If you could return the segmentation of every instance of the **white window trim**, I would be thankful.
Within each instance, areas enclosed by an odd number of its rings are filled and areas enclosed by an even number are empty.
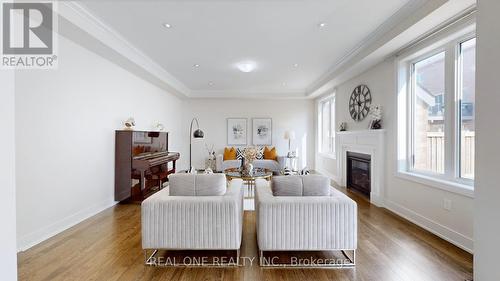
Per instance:
[[[414,173],[403,171],[399,171],[398,171],[395,176],[401,179],[408,180],[413,182],[422,184],[428,186],[455,193],[472,198],[474,198],[474,188],[470,185],[464,184],[457,182],[439,179],[434,177],[427,176],[423,174],[419,173]]]
[[[316,105],[317,115],[316,113],[317,123],[317,132],[316,136],[317,140],[317,154],[323,158],[336,159],[336,149],[337,151],[336,142],[336,123],[335,125],[336,119],[336,98],[335,92],[325,96],[317,100]],[[333,146],[333,152],[329,153],[323,152],[321,151],[322,145],[322,125],[320,116],[322,117],[322,103],[328,100],[332,100],[334,105],[334,110],[333,114],[334,114],[333,120],[335,121],[331,125],[331,130],[334,135]]]
[[[455,62],[455,58],[458,58],[459,44],[475,37],[475,19],[473,18],[454,25],[430,39],[413,47],[405,49],[404,53],[397,55],[396,72],[397,76],[396,87],[397,98],[395,103],[397,110],[396,126],[397,130],[396,136],[397,150],[395,162],[396,171],[395,175],[400,178],[473,198],[474,194],[474,181],[460,177],[459,165],[455,165],[459,158],[459,147],[454,143],[459,133],[457,121],[458,105],[454,102],[457,92],[458,82]],[[445,132],[447,136],[445,153],[452,157],[445,157],[445,171],[444,175],[412,170],[411,165],[411,133],[411,109],[411,90],[408,82],[411,76],[411,65],[415,62],[445,50],[445,60],[446,68],[451,70],[445,70],[445,81],[448,95],[453,96],[446,99],[445,118],[452,121],[445,123]],[[451,51],[455,56],[449,57]],[[450,123],[454,123],[450,129]]]

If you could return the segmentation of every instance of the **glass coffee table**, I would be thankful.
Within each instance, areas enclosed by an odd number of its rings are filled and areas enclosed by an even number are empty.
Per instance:
[[[236,168],[232,169],[228,169],[224,172],[226,176],[227,180],[232,180],[230,179],[237,178],[242,179],[244,183],[248,186],[248,194],[244,194],[246,199],[254,198],[255,180],[258,179],[263,179],[270,180],[273,174],[272,171],[265,169],[255,168],[251,174],[243,174]]]

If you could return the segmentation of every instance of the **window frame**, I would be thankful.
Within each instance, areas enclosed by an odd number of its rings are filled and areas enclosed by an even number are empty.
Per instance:
[[[432,50],[421,55],[407,62],[407,66],[410,72],[408,79],[411,83],[408,83],[408,95],[409,95],[407,108],[408,114],[408,134],[409,142],[408,140],[407,162],[408,172],[412,173],[421,174],[430,177],[434,177],[442,179],[447,179],[443,176],[447,174],[447,167],[448,165],[446,157],[448,144],[449,138],[447,138],[448,124],[446,123],[448,111],[447,103],[449,98],[447,98],[447,83],[448,85],[446,69],[447,55],[446,49],[444,46]],[[444,105],[445,103],[444,127],[445,149],[445,157],[444,170],[443,174],[428,171],[418,170],[413,168],[414,160],[414,145],[415,140],[414,136],[415,128],[414,129],[415,121],[415,105],[414,107],[416,78],[415,75],[415,64],[444,52],[445,60],[445,90],[444,94],[445,98]]]
[[[461,177],[460,146],[460,116],[461,74],[461,44],[476,37],[475,24],[450,32],[438,38],[410,48],[407,52],[400,54],[396,64],[397,82],[397,99],[396,103],[397,113],[397,143],[396,164],[397,170],[396,175],[402,178],[473,197],[474,180]],[[444,130],[445,139],[444,150],[444,174],[418,170],[413,168],[414,97],[415,64],[444,51],[445,59]]]
[[[318,139],[317,143],[318,147],[318,154],[324,157],[336,159],[336,129],[335,131],[336,125],[336,101],[335,92],[322,98],[317,101],[317,127],[318,131],[317,135]],[[326,102],[330,102],[330,129],[332,141],[332,150],[328,152],[324,152],[323,149],[323,106]]]
[[[463,36],[460,41],[458,41],[456,48],[456,53],[455,82],[455,98],[457,102],[455,104],[455,112],[456,116],[455,125],[455,139],[457,140],[457,144],[455,147],[455,163],[458,163],[455,168],[455,173],[462,183],[473,185],[475,180],[473,179],[462,177],[461,166],[462,161],[461,156],[461,150],[462,146],[461,139],[461,128],[462,122],[461,118],[462,104],[461,96],[462,92],[463,63],[462,50],[461,45],[470,40],[477,38],[476,33],[472,34],[466,34],[470,36]],[[474,110],[474,121],[475,119],[475,108]]]

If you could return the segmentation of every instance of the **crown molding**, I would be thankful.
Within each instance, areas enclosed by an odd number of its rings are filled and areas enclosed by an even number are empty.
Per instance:
[[[337,86],[333,81],[339,74],[344,72],[352,66],[360,61],[400,34],[447,2],[449,0],[417,0],[409,2],[401,8],[387,20],[378,27],[377,29],[364,39],[345,55],[332,67],[309,87],[306,90],[306,95],[313,98],[327,93]]]
[[[190,98],[228,98],[251,99],[310,99],[311,97],[306,96],[304,91],[241,91],[219,90],[212,90],[208,91],[202,90],[196,90],[191,92]]]
[[[232,98],[255,99],[267,98],[278,99],[311,99],[332,92],[340,82],[373,65],[384,58],[374,60],[374,55],[382,48],[433,12],[452,0],[412,0],[401,8],[373,32],[342,57],[323,75],[304,90],[290,91],[279,91],[275,90],[263,91],[200,90],[191,90],[180,81],[127,40],[118,32],[112,28],[82,5],[73,1],[59,1],[58,13],[77,27],[142,69],[148,76],[159,82],[160,86],[169,92],[183,98]]]
[[[310,86],[303,90],[295,91],[259,91],[201,90],[192,90],[177,79],[127,40],[117,31],[111,27],[81,4],[73,1],[65,1],[59,3],[58,13],[84,31],[144,70],[150,75],[163,83],[164,88],[170,92],[184,98],[245,98],[249,99],[258,98],[299,99],[310,99],[329,92],[334,87],[328,87],[328,83],[341,71],[367,49],[397,27],[403,21],[418,10],[428,2],[437,3],[447,2],[445,0],[413,0],[400,9],[372,33],[341,58],[336,64]]]
[[[150,75],[161,81],[165,89],[174,94],[181,97],[190,97],[191,90],[162,67],[137,48],[127,40],[118,32],[105,23],[81,4],[73,1],[60,1],[57,11],[59,15],[69,21],[82,30],[89,34],[94,38],[107,46],[134,64],[140,67]]]

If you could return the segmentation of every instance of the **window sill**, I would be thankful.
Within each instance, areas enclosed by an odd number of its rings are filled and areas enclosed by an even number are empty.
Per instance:
[[[318,153],[318,155],[324,158],[327,158],[335,160],[336,159],[336,155],[335,154],[321,153],[322,152]]]
[[[398,171],[396,174],[397,177],[425,185],[465,196],[470,198],[474,198],[474,187],[470,185],[460,183],[441,179],[438,179],[433,177],[405,171]]]

